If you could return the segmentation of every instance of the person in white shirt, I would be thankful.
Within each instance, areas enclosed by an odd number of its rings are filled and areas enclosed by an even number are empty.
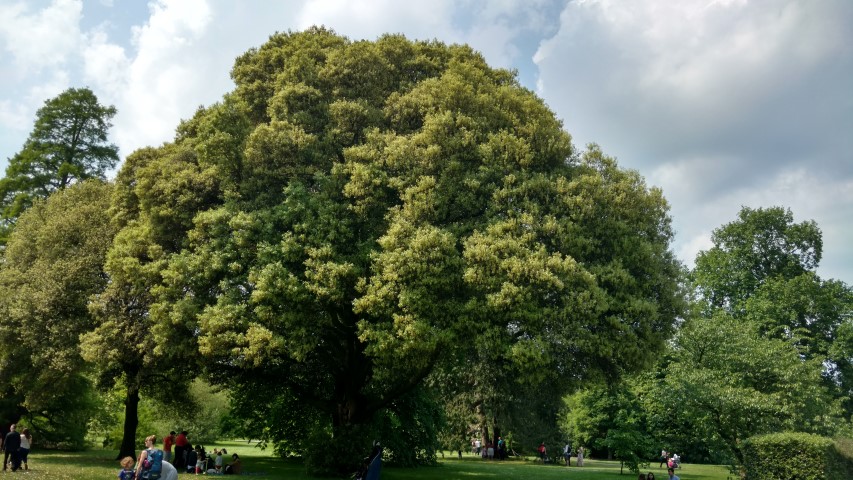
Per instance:
[[[28,470],[28,454],[30,450],[32,437],[28,428],[24,428],[20,436],[21,440],[19,452],[19,456],[22,464],[25,471]]]

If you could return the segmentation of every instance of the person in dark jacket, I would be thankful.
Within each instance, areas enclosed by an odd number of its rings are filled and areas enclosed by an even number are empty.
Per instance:
[[[3,444],[4,456],[3,471],[6,471],[11,457],[12,463],[12,471],[16,471],[20,466],[20,458],[19,453],[21,442],[20,433],[16,432],[16,424],[11,424],[9,433],[6,436]]]

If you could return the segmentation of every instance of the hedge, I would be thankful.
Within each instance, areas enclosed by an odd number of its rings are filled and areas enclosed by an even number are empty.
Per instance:
[[[853,439],[833,439],[805,433],[777,433],[752,437],[743,442],[742,449],[744,456],[744,472],[747,480],[853,480]]]

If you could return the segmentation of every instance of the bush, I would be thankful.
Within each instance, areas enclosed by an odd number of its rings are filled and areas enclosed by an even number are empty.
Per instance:
[[[745,441],[742,448],[744,455],[744,471],[748,480],[843,480],[853,478],[853,443],[847,439],[834,440],[824,437],[803,433],[778,433],[751,437]]]

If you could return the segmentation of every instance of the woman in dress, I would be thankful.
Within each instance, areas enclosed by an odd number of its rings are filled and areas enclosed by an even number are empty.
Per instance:
[[[583,466],[584,458],[584,449],[582,446],[578,448],[577,455],[577,464],[578,468]]]

